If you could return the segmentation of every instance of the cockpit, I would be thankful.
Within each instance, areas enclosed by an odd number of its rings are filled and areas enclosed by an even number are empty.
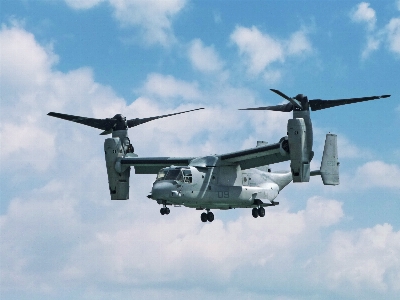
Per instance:
[[[188,183],[192,183],[192,174],[190,168],[184,167],[170,167],[168,168],[164,168],[159,171],[157,175],[156,181],[167,180],[174,180],[183,182]]]

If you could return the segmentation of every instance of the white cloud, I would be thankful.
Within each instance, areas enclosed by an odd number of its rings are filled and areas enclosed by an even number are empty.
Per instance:
[[[350,13],[350,17],[353,22],[366,24],[367,32],[367,40],[366,45],[361,54],[362,59],[366,59],[375,50],[379,49],[382,39],[380,35],[375,30],[375,26],[377,19],[375,10],[371,8],[369,3],[363,2],[355,7]]]
[[[102,2],[107,1],[105,0],[65,0],[66,4],[75,9],[88,9],[92,8]]]
[[[284,61],[284,49],[280,42],[267,34],[264,34],[254,26],[250,28],[238,26],[231,35],[231,40],[238,46],[240,54],[245,56],[247,66],[250,74],[257,75],[260,73],[270,64],[277,61],[282,62]]]
[[[3,25],[0,35],[0,44],[2,45],[0,78],[2,95],[1,124],[0,130],[1,148],[1,154],[0,158],[4,166],[9,166],[8,162],[12,161],[15,168],[19,169],[23,165],[27,164],[41,171],[48,167],[55,155],[54,148],[54,135],[37,123],[40,116],[40,108],[35,93],[39,95],[38,89],[45,87],[48,80],[51,67],[57,60],[57,56],[51,52],[37,44],[33,36],[19,27],[8,28]],[[19,156],[18,163],[13,159]]]
[[[86,116],[110,117],[110,114],[121,109],[121,102],[108,87],[104,87],[94,82],[91,70],[86,68],[63,73],[53,70],[57,61],[57,57],[50,48],[39,45],[32,34],[19,27],[9,27],[3,26],[0,35],[0,41],[2,45],[1,58],[1,81],[2,101],[0,134],[2,149],[0,157],[2,166],[7,169],[11,166],[16,169],[35,170],[43,171],[49,168],[53,163],[57,153],[68,146],[60,145],[56,131],[64,125],[47,116],[47,112],[54,111]],[[72,128],[65,133],[72,141],[75,137]],[[72,154],[78,150],[72,149]],[[22,172],[27,176],[27,172]]]
[[[389,188],[400,189],[400,167],[395,164],[387,164],[381,161],[373,161],[365,164],[357,169],[354,180],[360,186],[368,188],[376,187]]]
[[[287,51],[288,55],[296,55],[313,52],[312,51],[312,46],[306,34],[307,32],[304,30],[300,30],[292,34],[287,43]]]
[[[330,200],[324,199],[320,197],[312,197],[307,201],[306,214],[307,214],[306,218],[308,222],[309,222],[311,226],[322,227],[328,227],[333,225],[339,222],[343,218],[344,214],[342,208],[342,203],[334,200]]]
[[[364,23],[367,25],[367,29],[371,31],[375,29],[376,19],[377,21],[375,10],[371,8],[369,3],[364,2],[357,4],[356,8],[354,8],[350,14],[350,16],[353,22]]]
[[[247,147],[254,147],[257,140],[261,138],[266,139],[267,142],[271,143],[275,143],[279,141],[279,139],[287,134],[285,126],[282,126],[282,124],[287,124],[287,120],[291,117],[288,114],[276,112],[268,111],[250,111],[246,112],[242,112],[249,116],[254,129],[248,138],[251,142],[251,144],[247,144]],[[269,130],[265,130],[266,127]]]
[[[9,27],[2,25],[0,35],[1,51],[0,55],[1,59],[0,79],[2,84],[2,92],[6,92],[11,89],[16,90],[14,86],[18,85],[18,93],[22,92],[26,89],[32,88],[32,86],[43,86],[48,78],[49,71],[54,64],[58,61],[58,57],[53,53],[50,46],[46,47],[40,46],[35,40],[33,34],[27,32],[18,26]]]
[[[120,0],[109,0],[114,9],[115,16],[124,26],[141,26],[145,40],[150,44],[158,43],[164,46],[168,46],[176,40],[172,29],[172,19],[185,6],[186,2],[185,0],[169,0],[165,1],[151,0],[140,0],[136,1]]]
[[[168,46],[175,42],[176,39],[173,33],[172,24],[173,18],[182,10],[186,3],[186,0],[165,0],[161,1],[155,0],[137,0],[133,1],[129,0],[86,0],[82,1],[78,0],[65,0],[68,5],[75,9],[89,9],[100,3],[100,2],[107,1],[113,9],[115,18],[119,21],[122,26],[131,26],[139,28],[145,42],[149,44],[160,44],[163,46]]]
[[[392,18],[387,25],[386,25],[381,29],[376,29],[376,23],[377,19],[375,10],[371,8],[369,3],[363,2],[355,7],[350,14],[350,17],[353,22],[360,23],[365,23],[367,27],[366,44],[361,54],[362,59],[368,58],[371,53],[379,49],[382,43],[386,43],[389,50],[397,55],[400,54],[400,18]]]
[[[6,123],[1,125],[0,129],[1,137],[1,160],[4,162],[11,160],[14,168],[19,169],[27,164],[40,171],[46,170],[52,162],[55,156],[55,137],[54,135],[39,127],[34,123],[26,122],[28,123],[20,124]],[[14,159],[18,156],[18,160]],[[3,164],[8,166],[8,163]]]
[[[289,267],[299,245],[306,243],[305,236],[314,236],[311,247],[320,242],[314,234],[324,227],[336,224],[342,216],[341,204],[336,201],[319,198],[310,199],[305,210],[290,212],[286,209],[267,210],[265,219],[253,219],[250,213],[225,223],[217,219],[211,224],[201,224],[198,211],[174,208],[169,218],[162,218],[156,211],[154,203],[140,202],[139,206],[131,202],[117,202],[101,210],[97,206],[96,211],[107,216],[88,223],[84,218],[82,205],[71,195],[65,196],[66,187],[76,187],[75,191],[69,194],[77,195],[85,186],[81,185],[75,186],[74,180],[66,182],[53,182],[24,200],[14,198],[6,215],[1,217],[2,243],[7,262],[3,267],[2,274],[9,287],[17,287],[21,290],[31,290],[44,285],[51,291],[61,291],[60,282],[64,285],[66,281],[74,286],[77,282],[97,286],[96,281],[133,287],[163,283],[176,286],[187,285],[203,289],[220,286],[237,281],[240,274],[259,273],[254,279],[257,283],[262,283],[264,279],[258,275],[273,274],[278,278],[271,278],[272,283],[278,283],[282,276],[281,271]],[[46,246],[46,256],[40,253],[41,245]],[[42,271],[31,272],[40,265]],[[250,287],[255,282],[248,282]],[[57,246],[63,246],[61,251]]]
[[[387,224],[377,225],[373,227],[351,232],[338,231],[334,233],[328,246],[328,250],[318,264],[320,280],[324,281],[333,289],[338,290],[342,289],[344,294],[349,293],[353,294],[366,295],[371,291],[378,292],[390,292],[390,294],[394,294],[400,290],[400,262],[398,258],[400,254],[400,231],[396,232],[391,225]]]
[[[378,38],[374,36],[368,36],[367,39],[367,45],[366,45],[364,50],[363,50],[361,55],[362,59],[367,59],[371,52],[378,50],[380,46],[381,42],[382,41]]]
[[[308,39],[305,30],[300,30],[292,34],[288,40],[282,40],[273,37],[266,33],[262,33],[257,27],[253,26],[250,28],[239,26],[237,26],[229,38],[237,45],[240,54],[244,57],[245,62],[248,72],[251,76],[257,76],[263,73],[263,77],[270,83],[274,83],[280,79],[281,75],[279,70],[270,70],[272,64],[277,63],[284,63],[286,58],[295,55],[303,55],[312,52],[312,47],[311,43]]]
[[[390,21],[386,26],[385,28],[387,36],[387,41],[389,45],[390,50],[398,55],[400,55],[400,18],[394,18],[390,20]]]
[[[263,77],[268,84],[273,85],[277,84],[281,79],[283,75],[281,71],[277,70],[269,70],[264,72]]]
[[[185,81],[177,79],[170,75],[165,75],[154,73],[149,74],[145,83],[142,91],[147,94],[152,95],[163,98],[174,98],[178,97],[182,98],[186,100],[192,100],[200,97],[201,94],[198,88],[197,82],[189,83]]]
[[[337,140],[338,146],[338,151],[339,159],[344,158],[357,158],[361,157],[366,158],[371,158],[372,154],[367,150],[361,149],[354,144],[343,134],[338,134]],[[321,147],[323,147],[323,144],[321,144]]]
[[[178,14],[186,4],[186,0],[169,0],[165,1],[151,0],[141,0],[137,1],[121,0],[109,0],[114,9],[115,18],[126,26],[138,26],[141,28],[145,41],[151,44],[158,43],[163,46],[167,46],[175,42],[175,37],[172,28],[172,21],[176,14]]]
[[[214,72],[222,70],[223,65],[218,56],[218,55],[213,46],[208,47],[204,46],[200,39],[194,39],[190,44],[188,54],[193,67],[198,70],[204,72]]]

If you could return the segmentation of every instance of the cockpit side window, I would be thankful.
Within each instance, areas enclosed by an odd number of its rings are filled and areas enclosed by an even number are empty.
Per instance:
[[[163,180],[165,177],[165,171],[166,170],[162,169],[158,172],[156,180],[158,181],[159,180]]]
[[[167,169],[161,169],[158,173],[156,180],[175,180],[187,183],[192,183],[192,174],[190,169],[174,168],[170,169],[166,168]]]

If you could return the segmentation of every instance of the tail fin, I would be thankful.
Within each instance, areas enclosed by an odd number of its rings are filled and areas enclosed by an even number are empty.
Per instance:
[[[317,175],[321,175],[322,180],[325,185],[339,185],[339,167],[337,145],[337,135],[333,134],[327,134],[326,137],[323,155],[321,163],[321,167],[319,171],[312,171],[310,175],[313,176]]]

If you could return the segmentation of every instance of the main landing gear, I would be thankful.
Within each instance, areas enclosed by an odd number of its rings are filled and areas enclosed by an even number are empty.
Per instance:
[[[256,200],[254,204],[259,206],[258,208],[254,207],[252,210],[252,216],[255,218],[260,217],[264,217],[265,215],[265,208],[262,206],[260,205],[269,206],[274,206],[279,205],[279,202],[271,201],[271,203],[269,204],[265,204],[260,200]]]
[[[211,211],[207,210],[207,214],[206,212],[203,212],[201,215],[201,221],[204,222],[212,222],[214,219],[214,215]]]
[[[258,208],[253,208],[252,211],[252,216],[255,218],[259,217],[257,216],[264,217],[265,215],[265,211],[264,207],[260,207]]]

